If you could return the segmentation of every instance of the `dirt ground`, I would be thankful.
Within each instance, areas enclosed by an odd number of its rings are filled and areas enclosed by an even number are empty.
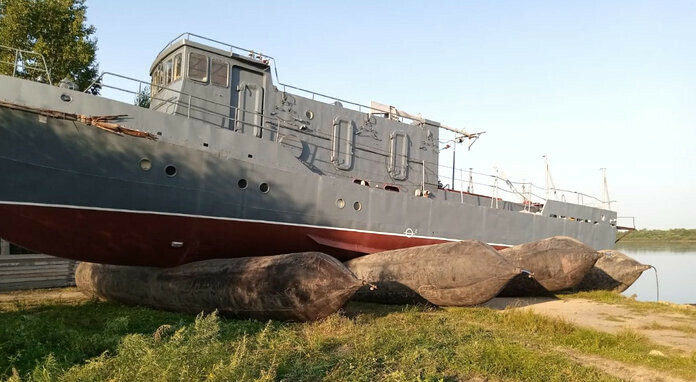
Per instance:
[[[685,355],[696,351],[696,317],[672,313],[636,312],[619,305],[601,303],[583,299],[529,298],[495,298],[484,305],[498,310],[511,309],[530,310],[536,313],[556,318],[560,318],[579,326],[587,327],[600,331],[612,333],[628,328],[646,336],[652,341],[657,344],[683,351]],[[645,367],[627,364],[593,355],[584,354],[567,349],[556,349],[576,362],[597,368],[622,380],[635,381],[663,381],[668,382],[684,380]]]
[[[75,288],[57,288],[55,289],[44,289],[4,292],[0,292],[0,311],[5,310],[14,310],[20,305],[23,307],[31,307],[46,304],[47,302],[54,303],[73,303],[88,300],[86,296]]]
[[[515,309],[530,310],[536,313],[554,317],[559,317],[579,326],[589,327],[604,332],[615,333],[623,329],[628,328],[646,336],[652,341],[658,344],[689,352],[696,351],[696,318],[690,316],[677,314],[636,312],[620,305],[606,304],[583,299],[529,298],[495,298],[484,305],[497,309]]]

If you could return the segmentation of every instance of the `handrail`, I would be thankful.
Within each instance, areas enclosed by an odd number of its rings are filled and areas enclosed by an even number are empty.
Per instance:
[[[195,41],[190,37],[193,37],[211,43],[218,44],[224,46],[233,54],[235,49],[245,53],[253,58],[257,55],[262,59],[265,58],[273,62],[273,68],[276,80],[280,85],[277,68],[276,61],[274,57],[266,55],[256,51],[240,47],[227,43],[189,32],[184,32],[179,35],[169,42],[157,55],[158,56],[175,43],[181,40]]]
[[[283,92],[287,92],[285,90],[286,87],[308,93],[312,95],[314,100],[314,96],[318,96],[326,98],[344,103],[360,107],[358,111],[362,112],[362,107],[372,111],[381,112],[381,110],[374,108],[370,106],[360,104],[355,102],[349,101],[328,95],[312,91],[307,89],[301,88],[287,84],[279,83],[279,85],[283,86]]]
[[[484,173],[473,171],[466,171],[467,174],[478,175],[500,180],[504,182],[509,182],[516,185],[523,185],[532,187],[535,189],[545,191],[546,189],[545,187],[541,187],[531,182],[512,181],[506,178],[493,174]],[[600,203],[604,204],[608,202],[599,198],[593,195],[588,194],[581,192],[572,190],[557,188],[553,188],[552,190],[564,193],[568,193],[592,199]],[[452,170],[453,167],[442,164],[438,165],[446,170]],[[464,169],[459,168],[455,168],[455,170],[463,171]],[[615,200],[611,200],[610,202],[615,202]],[[463,178],[459,180],[464,181]]]
[[[30,51],[12,47],[0,44],[0,50],[4,49],[12,51],[15,53],[15,57],[14,62],[2,61],[0,63],[9,64],[13,65],[13,72],[12,76],[14,77],[17,72],[18,67],[31,69],[37,71],[46,73],[49,84],[53,85],[52,84],[51,76],[44,57],[43,54],[34,51]],[[24,60],[23,54],[38,56],[41,60],[43,64],[43,68],[35,66],[30,66],[23,63],[21,65],[17,65],[19,61]]]
[[[283,92],[285,92],[285,88],[289,88],[304,92],[312,95],[312,99],[317,96],[344,103],[357,107],[359,112],[363,112],[363,108],[369,111],[367,113],[384,113],[384,110],[380,109],[321,93],[287,84],[280,81],[277,68],[277,61],[274,57],[252,50],[244,48],[196,34],[189,32],[184,32],[179,35],[170,41],[157,55],[158,56],[172,45],[181,40],[195,41],[191,37],[210,43],[218,44],[223,46],[232,53],[236,50],[241,51],[252,56],[257,55],[268,60],[272,61],[276,84],[283,87]],[[403,115],[399,115],[400,118],[404,118],[410,121],[415,122],[422,123],[422,120],[416,119]],[[457,132],[460,132],[447,126],[440,126],[443,128]]]
[[[199,100],[205,103],[232,109],[236,112],[239,108],[235,106],[212,101],[206,98],[196,96],[180,91],[174,89],[170,89],[165,86],[155,85],[158,89],[157,93],[166,89],[167,91],[179,94],[188,98],[188,102],[186,105],[193,108],[197,111],[205,112],[230,119],[228,115],[208,110],[200,106],[191,106],[191,99]],[[126,76],[111,72],[102,72],[102,74],[89,85],[83,92],[87,92],[96,82],[103,80],[104,76],[108,75],[127,80],[136,82],[139,84],[139,88],[142,89],[142,85],[151,86],[149,82]],[[102,87],[110,88],[121,91],[133,94],[139,94],[131,90],[125,89],[102,83]],[[252,113],[267,119],[275,119],[277,118],[260,112],[245,110],[241,110],[247,113]],[[182,101],[173,102],[170,100],[160,98],[150,95],[149,98],[167,103],[181,105]],[[262,128],[264,126],[257,126]]]
[[[190,118],[199,119],[205,123],[209,123],[219,127],[219,123],[214,123],[201,118],[197,118],[190,116],[192,111],[223,118],[231,127],[233,123],[253,126],[264,130],[277,132],[279,127],[287,128],[303,134],[307,134],[321,138],[331,139],[328,137],[323,137],[315,133],[306,132],[296,126],[290,124],[285,120],[276,115],[269,115],[262,112],[244,110],[232,105],[217,102],[163,86],[154,85],[160,90],[164,89],[180,96],[176,100],[160,98],[150,95],[150,99],[159,101],[165,104],[180,106],[187,108],[186,112],[175,111],[175,114]],[[477,182],[472,182],[473,185],[487,187],[522,197],[525,202],[532,202],[532,198],[544,202],[548,199],[537,194],[533,190],[545,190],[545,188],[537,186],[531,182],[523,182],[513,181],[498,175],[465,170],[460,168],[460,174],[466,173],[473,175],[482,176],[494,181],[494,185]],[[87,89],[97,82],[102,81],[102,86],[136,95],[138,92],[118,87],[104,83],[103,80],[106,76],[110,76],[138,83],[140,89],[144,86],[152,86],[149,82],[111,72],[103,72]],[[269,127],[239,120],[230,116],[233,111],[235,115],[240,111],[242,111],[260,116],[275,127]],[[576,191],[554,188],[561,193],[570,193],[578,196],[578,204],[588,205],[580,197],[592,199],[601,204],[606,204],[606,201],[600,199],[595,196]],[[207,105],[228,109],[230,113],[222,113],[206,109]],[[425,164],[436,165],[440,174],[442,169],[451,171],[452,167],[439,163],[427,163]],[[523,185],[530,188],[520,192],[510,185]],[[511,187],[509,191],[497,185],[496,180],[503,182],[507,187]],[[463,176],[456,182],[467,183]],[[200,101],[200,105],[193,105],[192,100]],[[386,155],[388,153],[379,153],[372,149],[364,150]],[[451,189],[456,192],[456,186],[452,183]],[[293,89],[305,91],[304,89],[288,86]],[[365,106],[347,101],[343,101],[359,106]]]
[[[207,37],[192,33],[188,32],[184,32],[176,37],[172,40],[157,54],[158,56],[168,48],[180,40],[184,39],[188,40],[193,41],[190,37],[194,37],[206,41],[225,46],[232,53],[237,50],[244,52],[248,54],[258,54],[265,58],[274,59],[274,58],[268,55],[262,54],[259,52],[237,46],[217,40],[212,39]]]
[[[530,201],[534,197],[543,202],[549,199],[536,193],[531,190],[546,190],[546,188],[540,187],[531,182],[526,182],[512,181],[507,178],[495,174],[491,174],[474,171],[470,169],[454,168],[455,171],[459,170],[460,178],[453,180],[449,177],[443,177],[453,183],[455,181],[463,186],[469,183],[473,185],[500,189],[498,190],[521,196],[526,201]],[[577,204],[586,205],[606,205],[607,201],[592,195],[578,191],[557,188],[553,189],[562,194],[560,198],[564,200],[566,194],[571,194],[576,196],[577,200]],[[438,164],[438,172],[448,174],[452,171],[452,167],[444,164]],[[494,183],[493,185],[474,181],[473,175],[490,179]],[[501,181],[511,190],[509,191],[494,184],[496,180]],[[514,185],[518,185],[531,188],[520,191],[509,185],[508,182]],[[596,201],[596,203],[588,203],[583,199],[586,198]],[[451,191],[460,191],[455,189],[455,185],[451,184]],[[473,176],[470,182],[468,175]],[[614,200],[609,202],[615,202]]]

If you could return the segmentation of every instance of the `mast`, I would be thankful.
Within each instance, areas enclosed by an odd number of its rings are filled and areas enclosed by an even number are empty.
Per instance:
[[[557,194],[555,186],[552,177],[551,173],[548,159],[547,155],[543,155],[544,160],[545,159],[546,181],[546,196],[547,200],[549,199],[550,195],[550,190],[553,190],[554,197],[557,198]]]
[[[611,210],[611,200],[609,194],[608,185],[606,175],[606,168],[599,168],[602,172],[603,182],[603,193],[606,205],[608,210]]]

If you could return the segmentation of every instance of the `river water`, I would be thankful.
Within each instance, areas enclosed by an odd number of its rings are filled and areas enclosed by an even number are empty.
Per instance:
[[[657,268],[659,283],[659,300],[677,303],[685,303],[696,304],[696,244],[680,244],[650,245],[629,243],[623,244],[619,243],[617,249],[642,263],[652,265]],[[644,272],[638,280],[622,294],[629,296],[635,294],[640,301],[655,301],[656,297],[655,271],[651,269]]]

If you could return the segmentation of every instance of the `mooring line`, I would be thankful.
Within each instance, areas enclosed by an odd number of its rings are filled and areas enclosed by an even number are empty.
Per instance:
[[[656,302],[659,302],[659,283],[657,269],[655,266],[650,265],[650,269],[651,268],[655,271],[656,289]]]

